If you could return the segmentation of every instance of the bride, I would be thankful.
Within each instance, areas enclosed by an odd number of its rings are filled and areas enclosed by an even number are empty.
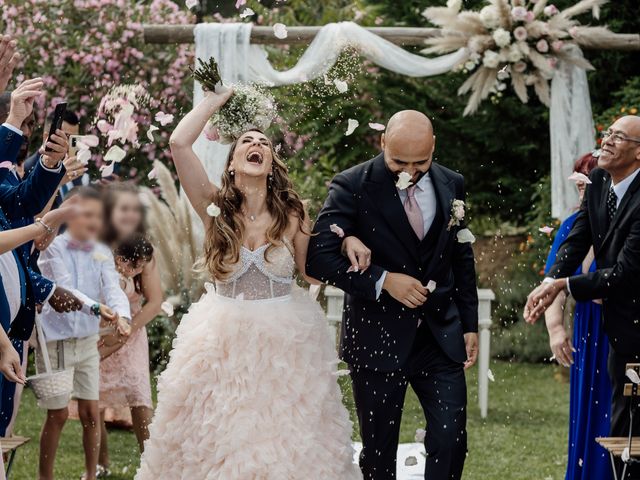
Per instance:
[[[310,226],[304,207],[269,139],[260,130],[248,130],[232,145],[219,189],[210,182],[192,146],[209,119],[233,93],[209,94],[179,123],[171,137],[171,148],[181,185],[206,228],[203,263],[215,280],[215,289],[209,284],[206,293],[181,320],[167,367],[158,381],[158,403],[136,480],[179,479],[200,480],[299,479],[346,480],[362,478],[357,466],[352,463],[351,424],[336,381],[337,358],[322,310],[296,285],[293,276],[295,267],[304,276]],[[216,217],[206,213],[212,203],[220,209]]]

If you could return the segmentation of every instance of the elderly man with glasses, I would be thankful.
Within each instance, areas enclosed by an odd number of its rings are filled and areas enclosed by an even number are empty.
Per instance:
[[[602,135],[601,154],[598,160],[598,167],[591,173],[581,210],[570,233],[558,252],[555,263],[546,279],[529,295],[525,309],[525,319],[532,324],[538,319],[561,291],[565,291],[579,301],[603,299],[603,325],[610,342],[608,368],[613,390],[611,425],[611,436],[626,437],[632,426],[634,435],[640,434],[640,414],[638,398],[634,396],[632,405],[624,399],[623,391],[626,381],[625,364],[640,362],[640,116],[626,116],[619,119]],[[585,257],[593,244],[597,271],[585,274],[572,275]],[[628,466],[625,478],[640,479],[640,465],[636,463]],[[630,418],[631,405],[637,410],[631,426]]]

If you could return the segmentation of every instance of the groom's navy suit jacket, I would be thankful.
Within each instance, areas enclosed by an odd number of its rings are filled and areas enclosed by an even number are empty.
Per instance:
[[[338,287],[346,292],[342,328],[341,357],[349,364],[381,371],[393,371],[403,367],[411,352],[420,318],[428,325],[439,345],[450,359],[462,363],[467,359],[463,334],[478,331],[478,304],[474,258],[471,244],[457,242],[456,234],[465,224],[449,228],[453,200],[465,198],[463,176],[433,162],[430,172],[437,199],[437,215],[433,225],[422,241],[418,239],[409,223],[395,185],[396,176],[387,169],[382,153],[375,158],[336,175],[329,188],[329,194],[316,222],[307,257],[307,273],[311,276]],[[437,283],[437,287],[422,307],[411,310],[383,291],[376,300],[376,283],[385,270],[410,275],[426,285],[430,279]],[[344,229],[345,236],[356,235],[372,252],[372,266],[363,274],[346,272],[351,263],[341,253],[342,239],[329,230],[333,223]]]
[[[5,168],[0,169],[0,230],[7,230],[28,224],[38,213],[42,211],[57,188],[64,174],[64,166],[58,171],[47,170],[39,163],[24,181],[18,182],[11,171]],[[34,321],[35,305],[43,303],[49,296],[54,286],[52,282],[30,268],[28,250],[20,247],[14,251],[22,283],[21,288],[22,306],[9,331],[11,337],[25,340],[30,337]],[[15,161],[23,141],[23,137],[4,126],[0,126],[0,161]],[[4,290],[0,279],[0,319],[3,327],[8,328],[9,313]]]

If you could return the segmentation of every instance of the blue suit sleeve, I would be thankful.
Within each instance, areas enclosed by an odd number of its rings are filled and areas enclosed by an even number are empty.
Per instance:
[[[44,304],[48,299],[55,285],[52,281],[44,277],[31,269],[29,269],[29,275],[35,302],[37,304]]]
[[[54,193],[55,193],[64,174],[64,167],[61,167],[60,171],[53,171],[46,169],[42,166],[41,162],[38,161],[32,172],[21,182],[17,185],[10,185],[5,182],[0,185],[0,206],[7,217],[11,221],[24,217],[34,217],[43,210]]]

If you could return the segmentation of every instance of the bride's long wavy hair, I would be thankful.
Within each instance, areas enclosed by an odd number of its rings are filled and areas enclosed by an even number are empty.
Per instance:
[[[229,169],[237,144],[237,139],[231,146],[222,176],[220,189],[213,195],[212,202],[220,208],[220,214],[212,218],[207,228],[204,246],[204,256],[200,263],[207,270],[217,279],[224,280],[231,271],[230,266],[239,261],[240,249],[243,243],[245,226],[241,209],[244,201],[244,194],[235,184],[234,178]],[[269,146],[272,156],[272,173],[267,181],[267,208],[273,219],[273,223],[266,232],[268,246],[265,252],[265,259],[271,249],[282,244],[282,239],[289,224],[289,219],[292,214],[298,219],[300,231],[309,234],[304,226],[305,212],[303,202],[295,190],[289,177],[287,168],[269,141]],[[258,129],[251,129],[246,132],[252,131],[264,133]]]

